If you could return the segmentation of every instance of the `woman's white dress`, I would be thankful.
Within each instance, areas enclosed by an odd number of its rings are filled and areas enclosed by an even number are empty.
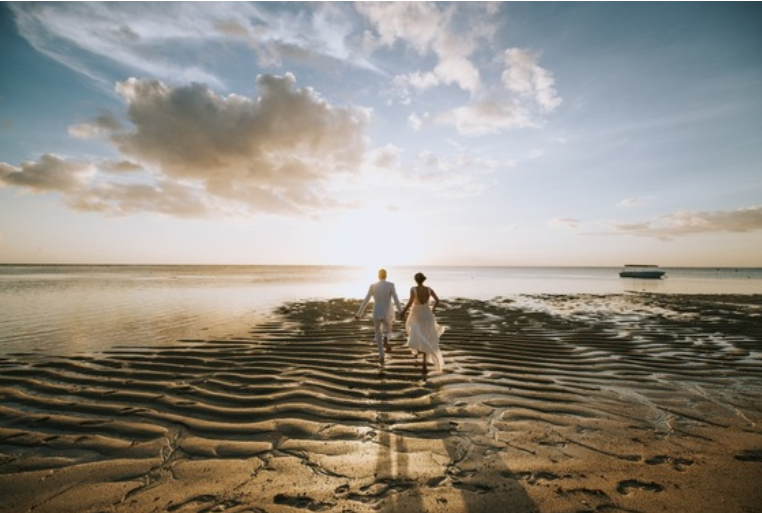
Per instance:
[[[414,300],[409,314],[406,321],[406,331],[408,335],[408,346],[413,350],[414,354],[421,352],[427,354],[427,361],[433,364],[438,371],[442,370],[444,363],[442,355],[439,347],[439,338],[444,333],[445,329],[436,322],[436,318],[429,305],[420,303],[414,287],[410,290],[414,297]],[[430,289],[429,296],[431,296]]]

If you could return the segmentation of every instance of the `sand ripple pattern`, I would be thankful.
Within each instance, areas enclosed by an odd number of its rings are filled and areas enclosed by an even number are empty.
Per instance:
[[[448,329],[442,340],[446,371],[425,376],[398,340],[383,372],[378,368],[370,323],[352,320],[357,301],[337,300],[288,304],[244,336],[220,340],[185,340],[160,348],[122,348],[102,354],[58,358],[19,353],[0,360],[0,489],[19,491],[0,496],[0,511],[406,511],[519,511],[648,510],[667,503],[678,475],[710,471],[711,454],[720,453],[746,471],[743,478],[762,483],[762,318],[758,297],[633,296],[625,299],[656,314],[614,320],[528,311],[512,300],[448,302],[438,318]],[[760,492],[736,499],[740,504],[762,504]],[[543,299],[561,305],[581,299],[558,296]],[[713,490],[704,490],[707,506],[692,511],[711,511]],[[91,490],[82,498],[81,485]]]

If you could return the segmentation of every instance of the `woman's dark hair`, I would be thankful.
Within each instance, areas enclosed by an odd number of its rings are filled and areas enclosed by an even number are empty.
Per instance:
[[[424,274],[419,272],[420,273],[416,273],[414,277],[414,280],[420,285],[427,279],[425,275]]]

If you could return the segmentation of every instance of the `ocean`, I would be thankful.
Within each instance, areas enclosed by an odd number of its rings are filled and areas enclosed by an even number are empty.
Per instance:
[[[356,267],[310,266],[89,265],[0,265],[0,355],[23,353],[62,355],[98,353],[124,347],[153,348],[188,339],[203,340],[247,334],[247,330],[283,303],[316,299],[347,298],[363,299],[369,284],[376,279],[376,270]],[[762,268],[666,268],[666,278],[659,280],[623,279],[618,276],[617,267],[389,267],[389,280],[396,283],[401,302],[405,303],[415,272],[422,271],[429,277],[427,284],[436,290],[443,301],[453,298],[481,299],[510,298],[531,309],[541,309],[563,315],[594,307],[598,315],[619,314],[629,306],[613,298],[590,298],[603,295],[626,296],[645,293],[664,294],[762,294]],[[579,296],[577,308],[554,309],[553,298],[559,295]]]

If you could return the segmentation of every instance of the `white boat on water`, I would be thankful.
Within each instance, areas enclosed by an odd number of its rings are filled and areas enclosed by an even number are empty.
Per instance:
[[[657,265],[647,264],[627,264],[619,274],[623,278],[634,278],[657,279],[661,279],[666,272],[659,269]]]

